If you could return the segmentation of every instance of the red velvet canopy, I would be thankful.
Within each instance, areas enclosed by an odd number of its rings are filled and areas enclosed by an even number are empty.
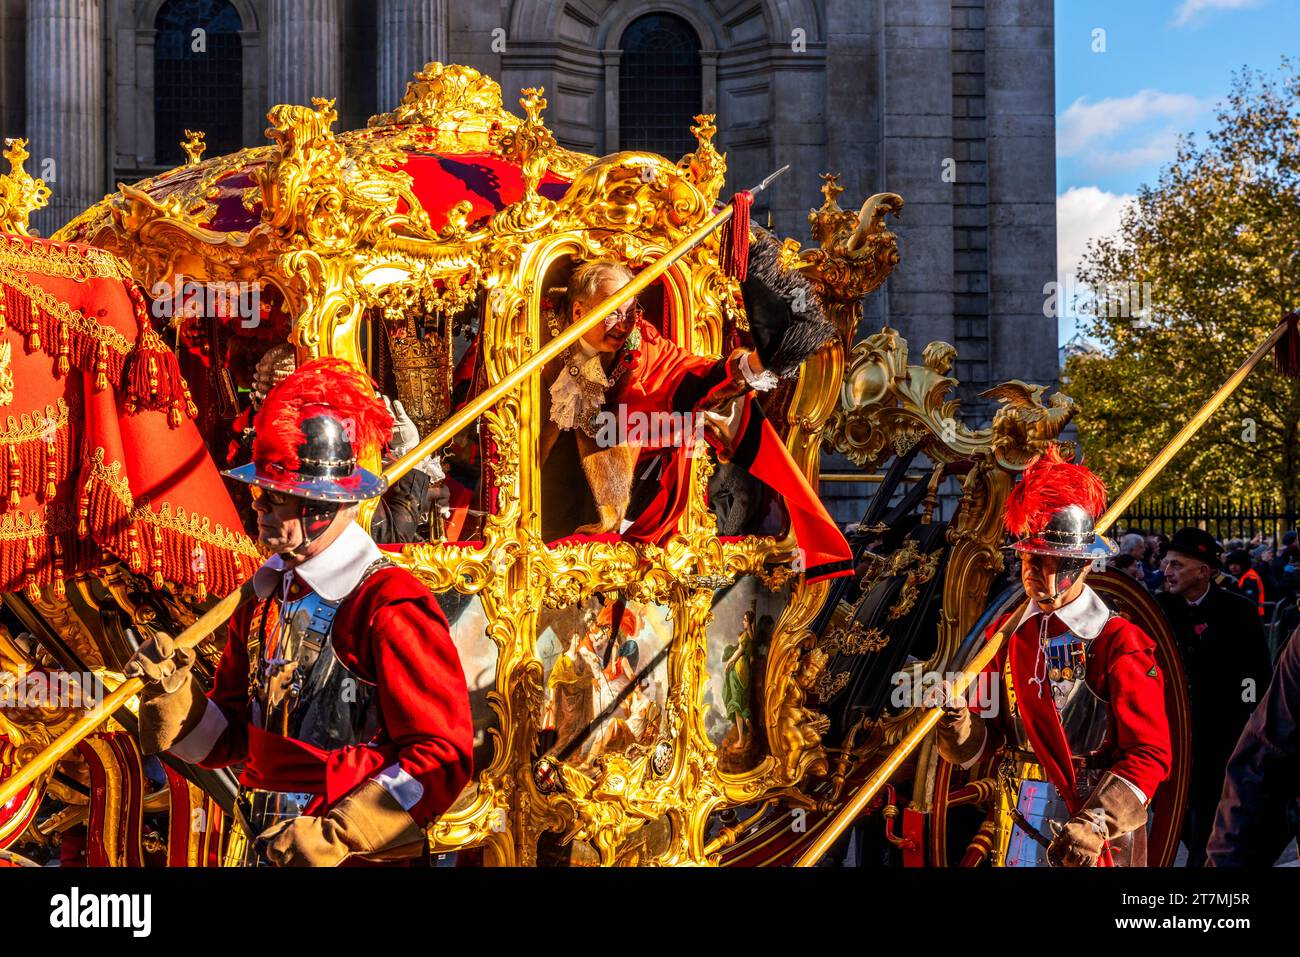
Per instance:
[[[194,408],[173,356],[150,325],[144,299],[123,263],[99,249],[0,233],[0,414],[8,418],[0,433],[0,590],[37,589],[50,584],[59,598],[68,579],[99,567],[106,552],[151,578],[155,588],[168,582],[222,595],[236,588],[260,563],[254,544],[243,534],[234,506],[193,421]]]

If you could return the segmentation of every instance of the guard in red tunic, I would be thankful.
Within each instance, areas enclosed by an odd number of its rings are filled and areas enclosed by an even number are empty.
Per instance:
[[[250,850],[274,865],[333,866],[347,858],[423,847],[423,828],[451,805],[470,778],[473,733],[467,688],[448,624],[433,595],[409,572],[390,563],[355,520],[359,503],[383,493],[384,479],[359,466],[354,449],[381,446],[393,426],[391,417],[363,374],[339,359],[308,362],[269,393],[257,417],[252,463],[225,474],[252,487],[261,543],[274,553],[254,576],[258,599],[234,615],[212,690],[206,697],[192,674],[193,652],[175,649],[165,634],[144,644],[125,670],[148,681],[139,713],[141,744],[148,753],[163,751],[208,768],[242,764],[238,805],[253,835]]]
[[[939,726],[939,752],[950,762],[967,768],[989,753],[998,764],[998,824],[994,842],[994,863],[1009,866],[1145,866],[1147,805],[1171,768],[1172,755],[1161,673],[1155,662],[1155,642],[1136,626],[1113,613],[1083,579],[1091,562],[1116,552],[1113,544],[1095,532],[1095,518],[1105,507],[1105,487],[1087,468],[1063,461],[1054,449],[1028,469],[1008,499],[1006,521],[1021,561],[1021,579],[1030,602],[1017,624],[1001,615],[986,632],[986,640],[1007,623],[1016,629],[980,680],[985,693],[969,707],[960,699],[953,700]]]

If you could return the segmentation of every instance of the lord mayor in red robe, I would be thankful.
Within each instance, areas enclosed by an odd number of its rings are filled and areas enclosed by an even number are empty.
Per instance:
[[[776,387],[778,378],[753,349],[737,348],[721,359],[695,355],[675,344],[645,319],[634,299],[542,370],[542,537],[551,540],[577,535],[618,534],[628,540],[660,544],[675,532],[688,500],[691,459],[711,445],[721,458],[772,489],[785,507],[809,581],[851,574],[849,545],[755,401],[755,394]],[[591,261],[576,268],[565,296],[571,322],[632,279],[631,271],[613,261]],[[790,375],[799,365],[787,357],[782,372]],[[552,335],[559,332],[559,322],[553,318]]]

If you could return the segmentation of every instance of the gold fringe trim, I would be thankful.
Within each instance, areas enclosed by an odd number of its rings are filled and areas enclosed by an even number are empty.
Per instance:
[[[92,339],[117,353],[124,361],[132,349],[132,343],[115,330],[104,326],[75,309],[37,284],[20,275],[10,275],[0,281],[10,285],[28,298],[59,324],[60,347],[59,356],[61,366],[66,366],[66,347],[68,327],[82,336]],[[28,344],[32,352],[39,347],[39,337],[34,345]]]
[[[49,436],[54,430],[66,427],[68,423],[69,408],[63,398],[59,397],[53,406],[47,404],[43,411],[38,409],[16,417],[12,415],[7,416],[7,429],[0,433],[0,447],[27,443],[38,439],[48,441]]]
[[[80,248],[52,241],[29,242],[17,237],[9,237],[7,242],[0,240],[0,266],[19,271],[36,271],[60,278],[81,281],[96,279],[134,280],[131,269],[127,263],[105,250],[92,247]]]

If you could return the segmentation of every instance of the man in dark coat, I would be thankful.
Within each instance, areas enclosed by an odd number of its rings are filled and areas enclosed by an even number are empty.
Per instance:
[[[1300,836],[1300,641],[1293,635],[1281,652],[1274,678],[1237,744],[1229,762],[1212,835],[1208,847],[1208,861],[1214,867],[1273,866],[1290,842]]]
[[[1221,565],[1220,546],[1208,532],[1191,527],[1179,530],[1168,544],[1163,564],[1167,592],[1156,595],[1178,643],[1188,681],[1191,710],[1192,763],[1187,812],[1181,837],[1188,850],[1188,867],[1202,867],[1228,759],[1270,676],[1268,650],[1257,610],[1248,598],[1227,591],[1212,580]]]

